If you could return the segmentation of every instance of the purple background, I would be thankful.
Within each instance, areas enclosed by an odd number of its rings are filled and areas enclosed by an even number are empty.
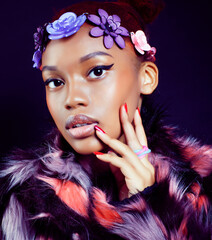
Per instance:
[[[212,144],[212,115],[211,110],[212,106],[211,59],[211,46],[212,42],[211,35],[211,12],[210,1],[184,0],[166,0],[166,7],[159,17],[149,28],[151,37],[150,42],[152,46],[156,46],[157,50],[157,62],[160,72],[160,84],[155,94],[157,101],[165,105],[169,114],[167,120],[167,122],[180,127],[182,132],[191,135],[200,139],[205,143]],[[38,143],[51,127],[51,121],[45,103],[45,93],[40,72],[32,68],[33,40],[32,36],[37,27],[50,20],[56,10],[60,9],[69,5],[74,1],[62,0],[13,1],[1,2],[0,22],[1,69],[0,106],[0,154],[5,154],[15,147],[26,148],[36,143]]]

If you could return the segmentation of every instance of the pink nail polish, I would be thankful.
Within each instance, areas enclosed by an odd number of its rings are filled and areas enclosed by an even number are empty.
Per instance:
[[[102,133],[105,133],[105,131],[101,129],[101,128],[96,125],[95,126],[94,128],[98,131]]]
[[[126,113],[128,113],[128,110],[127,103],[125,103],[124,106]]]
[[[103,155],[105,153],[99,152],[92,152],[96,155]]]

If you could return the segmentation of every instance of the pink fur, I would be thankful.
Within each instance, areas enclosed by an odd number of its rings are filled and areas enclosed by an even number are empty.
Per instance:
[[[95,188],[93,190],[93,195],[94,211],[95,217],[100,224],[107,228],[109,228],[113,226],[113,224],[117,222],[120,223],[123,221],[120,215],[115,207],[107,203],[106,197],[104,193],[101,191]]]
[[[87,209],[88,205],[88,197],[85,190],[80,186],[78,186],[74,183],[70,181],[67,181],[54,178],[51,178],[43,176],[39,176],[38,178],[43,181],[44,181],[50,185],[54,189],[57,196],[68,206],[79,214],[80,214],[85,217],[88,217]]]

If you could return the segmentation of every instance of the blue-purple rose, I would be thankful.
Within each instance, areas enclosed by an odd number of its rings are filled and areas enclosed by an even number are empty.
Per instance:
[[[113,46],[114,40],[120,48],[125,48],[125,42],[122,36],[129,36],[129,33],[127,29],[121,26],[121,20],[119,16],[115,15],[110,15],[110,17],[106,11],[102,9],[98,9],[98,12],[99,16],[97,16],[93,14],[88,15],[88,20],[97,25],[99,26],[92,28],[90,32],[91,36],[96,37],[104,36],[104,44],[107,49],[109,49]]]
[[[77,17],[77,16],[75,13],[71,12],[66,12],[57,20],[54,21],[54,22],[47,25],[46,29],[49,34],[49,39],[54,40],[59,39],[70,36],[77,32],[86,20],[86,18],[85,14],[83,14]]]
[[[86,18],[85,14],[83,14],[78,17],[75,13],[71,12],[67,12],[62,15],[59,19],[54,21],[55,22],[48,24],[46,27],[46,24],[42,27],[37,28],[37,32],[34,35],[35,50],[36,50],[33,55],[33,59],[32,59],[34,63],[33,67],[38,68],[40,68],[41,64],[42,53],[45,51],[45,48],[49,40],[48,39],[52,40],[59,39],[70,36],[78,31],[83,24],[86,20]]]

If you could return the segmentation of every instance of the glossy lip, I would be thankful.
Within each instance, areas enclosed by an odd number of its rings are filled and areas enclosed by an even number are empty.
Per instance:
[[[87,137],[93,134],[94,132],[94,128],[98,123],[98,121],[86,115],[82,114],[78,114],[78,115],[68,117],[65,127],[71,137],[76,138],[78,139]],[[88,124],[86,125],[79,126],[77,127],[73,127],[78,124]]]

